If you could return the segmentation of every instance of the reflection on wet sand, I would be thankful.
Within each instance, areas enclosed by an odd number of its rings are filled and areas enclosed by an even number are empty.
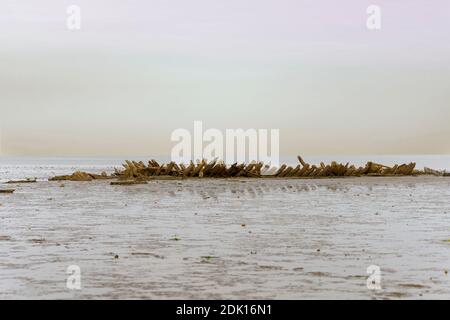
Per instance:
[[[293,183],[288,180],[284,181],[281,185],[274,185],[273,183],[259,182],[255,183],[246,181],[229,181],[223,180],[220,184],[212,188],[210,184],[196,183],[187,182],[159,181],[153,182],[153,186],[147,189],[151,192],[162,196],[166,195],[171,197],[175,197],[183,193],[187,193],[192,196],[197,196],[206,200],[210,198],[218,200],[222,196],[229,196],[230,193],[240,196],[254,199],[278,192],[284,193],[307,192],[314,191],[321,188],[331,191],[338,192],[348,192],[348,187],[337,184],[332,184],[318,185],[313,182],[304,182],[300,181]],[[165,188],[161,188],[161,184],[171,188],[165,191]],[[372,187],[367,187],[369,192]],[[134,190],[129,190],[129,192],[134,193]]]

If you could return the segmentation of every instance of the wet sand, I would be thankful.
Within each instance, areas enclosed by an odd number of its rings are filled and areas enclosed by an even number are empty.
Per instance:
[[[311,299],[315,298],[332,299],[450,299],[450,250],[450,217],[450,178],[436,177],[363,178],[307,180],[281,179],[221,179],[215,180],[151,181],[147,185],[111,186],[109,181],[81,182],[40,182],[7,186],[16,189],[15,194],[0,194],[0,298],[85,299],[167,299]],[[66,289],[66,270],[69,265],[78,265],[81,269],[81,290]],[[381,290],[368,290],[366,268],[377,264],[381,269]]]

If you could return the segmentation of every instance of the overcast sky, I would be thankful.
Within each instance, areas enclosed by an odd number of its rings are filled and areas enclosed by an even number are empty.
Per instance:
[[[177,128],[193,129],[193,120],[202,120],[205,128],[280,128],[281,153],[285,155],[306,154],[347,154],[450,153],[450,1],[446,0],[327,0],[150,0],[144,1],[82,0],[0,0],[0,120],[1,152],[5,155],[168,155],[174,143],[170,141],[170,133]],[[66,7],[73,4],[81,7],[81,30],[71,31],[66,28]],[[381,7],[381,30],[368,30],[366,9],[371,3]]]

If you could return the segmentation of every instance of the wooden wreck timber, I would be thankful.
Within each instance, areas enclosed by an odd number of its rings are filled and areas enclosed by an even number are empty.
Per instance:
[[[33,183],[37,182],[37,179],[36,178],[32,179],[30,178],[26,178],[28,179],[20,180],[11,180],[6,182],[6,183],[11,184],[28,183]]]
[[[444,170],[444,171],[435,170],[427,167],[425,167],[424,170],[424,174],[430,175],[441,176],[450,176],[450,174]]]
[[[0,193],[9,194],[15,193],[14,192],[15,190],[13,189],[0,189]]]
[[[70,175],[57,176],[50,178],[49,177],[49,181],[62,181],[66,180],[71,181],[89,181],[103,179],[109,179],[113,177],[109,176],[108,176],[106,172],[102,172],[100,175],[96,174],[87,173],[85,172],[77,171]]]
[[[369,161],[365,166],[359,167],[354,165],[338,163],[334,161],[328,164],[311,165],[298,156],[299,165],[295,166],[281,165],[278,169],[256,162],[227,165],[222,161],[214,160],[209,162],[205,160],[183,164],[178,164],[171,162],[164,164],[160,164],[155,160],[151,160],[147,163],[126,160],[121,169],[115,168],[114,174],[108,175],[104,172],[100,175],[77,171],[71,175],[59,176],[48,179],[52,181],[60,181],[64,180],[77,181],[89,181],[103,179],[118,179],[117,183],[110,183],[114,185],[122,185],[139,184],[132,181],[167,180],[193,178],[232,178],[236,177],[255,178],[322,178],[345,177],[374,176],[407,176],[424,174],[445,175],[441,172],[429,169],[416,171],[414,162],[407,164],[395,165],[391,167]]]
[[[114,185],[130,185],[143,184],[147,184],[147,182],[146,181],[132,180],[127,180],[123,181],[113,181],[109,184]]]

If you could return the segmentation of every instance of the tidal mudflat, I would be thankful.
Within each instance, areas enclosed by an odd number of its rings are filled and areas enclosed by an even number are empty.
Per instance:
[[[108,181],[76,182],[51,182],[38,179],[36,183],[11,185],[15,190],[14,194],[0,194],[0,298],[87,299],[193,298],[256,299],[345,299],[349,298],[364,299],[450,299],[450,177],[374,177],[316,180],[276,179],[213,179],[170,181],[151,181],[146,185],[111,186]],[[66,286],[68,265],[78,265],[81,270],[81,290],[69,290]],[[381,271],[381,290],[369,290],[366,285],[369,265],[379,266]]]

